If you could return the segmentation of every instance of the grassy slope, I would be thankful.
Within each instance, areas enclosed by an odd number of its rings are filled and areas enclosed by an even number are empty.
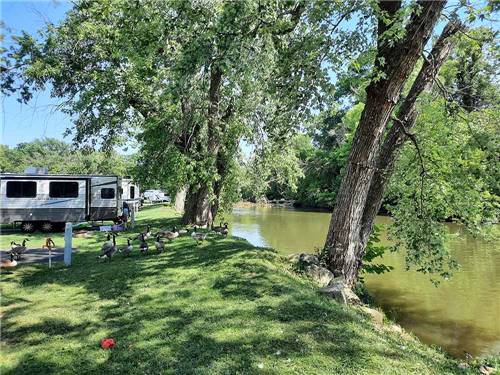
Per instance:
[[[119,254],[109,263],[95,259],[105,235],[96,234],[89,238],[75,240],[79,250],[71,268],[21,265],[13,272],[2,273],[2,323],[1,374],[18,373],[188,373],[339,374],[383,373],[398,374],[441,374],[458,372],[456,364],[437,351],[421,344],[405,341],[395,334],[378,332],[367,318],[320,295],[308,281],[288,271],[277,255],[270,251],[253,247],[246,242],[237,238],[212,239],[197,247],[189,236],[180,238],[169,245],[166,253],[143,256],[137,252],[126,259]],[[142,211],[139,224],[152,223],[157,228],[169,226],[177,220],[173,212],[165,207]],[[118,347],[110,351],[100,350],[98,343],[102,337],[114,337]],[[0,239],[1,248],[5,249],[14,236],[2,235]],[[32,245],[41,246],[43,235],[33,235]],[[61,236],[54,236],[57,244],[62,242]],[[125,236],[119,236],[120,243],[125,243]]]

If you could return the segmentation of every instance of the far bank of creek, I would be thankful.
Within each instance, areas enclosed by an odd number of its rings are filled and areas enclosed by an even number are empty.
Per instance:
[[[371,294],[389,317],[414,334],[423,342],[441,347],[455,357],[463,357],[465,351],[475,356],[486,355],[498,355],[500,351],[500,247],[497,243],[489,242],[475,238],[466,233],[463,228],[455,224],[447,224],[450,232],[455,235],[448,245],[453,255],[459,262],[461,267],[450,280],[442,281],[437,288],[429,280],[429,276],[411,270],[405,271],[404,254],[387,252],[380,262],[395,267],[391,272],[381,275],[365,275],[366,286]],[[232,235],[243,237],[254,245],[275,248],[279,253],[286,254],[302,252],[313,252],[323,246],[330,218],[330,213],[299,210],[291,208],[265,207],[253,207],[249,208],[235,208],[232,214],[230,227]],[[390,224],[390,218],[380,216],[376,219],[378,224]],[[380,238],[384,242],[388,242],[385,231]]]

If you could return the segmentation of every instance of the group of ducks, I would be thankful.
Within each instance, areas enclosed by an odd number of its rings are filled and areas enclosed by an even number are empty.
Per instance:
[[[118,251],[128,256],[133,250],[132,240],[139,240],[139,251],[144,254],[149,251],[149,245],[147,240],[153,237],[150,224],[146,230],[140,233],[136,236],[127,238],[127,245],[121,248],[117,248],[116,241],[117,233],[108,233],[106,242],[103,243],[99,257],[110,259]],[[158,253],[165,251],[165,243],[162,239],[166,239],[171,242],[182,234],[189,234],[199,244],[204,241],[207,237],[208,232],[198,232],[196,226],[192,229],[183,229],[179,230],[174,226],[172,230],[160,230],[154,237],[154,246]],[[21,260],[23,254],[28,250],[27,246],[28,238],[25,238],[21,244],[11,241],[10,259],[1,260],[0,268],[9,268],[17,266],[17,261]],[[211,231],[224,236],[229,234],[228,223],[222,223],[218,226],[211,225]],[[45,247],[50,248],[55,246],[52,240],[48,237]]]
[[[104,242],[101,248],[101,252],[98,258],[111,259],[114,254],[118,252],[128,255],[133,251],[134,247],[131,242],[138,239],[139,243],[138,249],[143,254],[148,253],[150,247],[147,240],[154,237],[154,247],[158,253],[162,253],[165,249],[165,243],[162,239],[166,239],[171,242],[181,235],[190,233],[190,236],[199,244],[205,240],[207,236],[208,232],[198,232],[196,226],[194,226],[193,230],[187,229],[178,230],[175,226],[170,230],[161,230],[153,236],[152,230],[150,225],[147,225],[147,229],[136,236],[127,238],[127,245],[119,249],[116,244],[116,239],[117,233],[108,233],[106,242]],[[220,226],[211,226],[211,231],[226,236],[229,232],[228,223],[222,223],[221,221]]]
[[[21,260],[22,255],[27,251],[27,247],[26,244],[29,240],[30,239],[26,238],[22,241],[22,244],[16,243],[15,241],[11,241],[10,246],[11,244],[11,249],[9,253],[11,259],[7,260],[2,260],[1,263],[0,267],[3,268],[7,268],[16,267],[17,265],[17,261]]]

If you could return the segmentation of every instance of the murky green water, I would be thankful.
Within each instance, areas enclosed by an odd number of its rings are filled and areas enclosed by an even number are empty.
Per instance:
[[[428,276],[412,271],[404,271],[404,255],[390,253],[383,258],[384,263],[394,266],[394,271],[384,275],[367,275],[366,282],[369,290],[379,304],[389,316],[420,338],[423,342],[439,346],[455,356],[462,357],[465,351],[475,355],[500,355],[500,245],[476,239],[465,233],[459,226],[449,224],[450,233],[458,234],[449,245],[451,250],[462,266],[451,280],[443,282],[437,288],[430,283]],[[331,214],[322,212],[312,212],[282,208],[238,208],[233,211],[231,230],[233,235],[246,238],[254,245],[272,247],[285,254],[301,252],[311,252],[323,245]],[[391,223],[387,217],[379,217],[376,222],[387,224]]]

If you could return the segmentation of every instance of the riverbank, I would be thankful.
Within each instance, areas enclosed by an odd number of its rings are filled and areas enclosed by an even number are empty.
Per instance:
[[[439,351],[413,340],[407,340],[397,333],[378,330],[367,315],[348,307],[342,306],[320,294],[313,282],[292,271],[289,264],[273,251],[254,247],[244,240],[232,237],[225,239],[213,236],[199,246],[188,236],[179,237],[161,254],[140,255],[137,250],[127,259],[118,253],[110,263],[96,259],[105,235],[97,232],[89,237],[74,239],[77,249],[71,269],[59,265],[49,270],[46,265],[22,265],[12,271],[2,272],[2,358],[1,373],[196,373],[337,374],[406,374],[410,373],[427,374],[477,373],[477,367],[461,370],[458,363]],[[149,223],[155,229],[171,227],[179,221],[173,210],[163,207],[142,210],[137,219],[139,232]],[[99,341],[105,337],[115,338],[117,346],[112,350],[100,350]],[[21,235],[0,235],[1,249],[7,248],[11,240],[21,240]],[[34,234],[30,245],[39,246],[43,239],[43,234]],[[126,235],[117,237],[120,246],[126,243]],[[62,235],[53,235],[56,244],[62,242]]]
[[[239,201],[233,205],[233,208],[244,208],[263,207],[274,207],[274,205],[270,203],[266,202],[257,202],[243,201]]]
[[[273,201],[263,201],[259,202],[241,201],[238,202],[233,205],[233,208],[239,209],[256,208],[292,208],[297,210],[301,210],[311,212],[320,212],[331,213],[332,209],[327,208],[323,207],[295,206],[294,201],[288,200],[290,201],[282,200],[275,200]]]
[[[365,284],[377,303],[390,318],[418,337],[425,344],[438,346],[456,358],[464,358],[465,352],[470,353],[474,356],[484,356],[499,355],[499,348],[500,327],[497,323],[500,312],[500,300],[497,295],[500,285],[500,274],[497,269],[500,259],[500,249],[498,242],[490,241],[470,235],[463,226],[455,224],[445,224],[451,239],[446,246],[461,266],[449,280],[443,280],[437,288],[430,281],[430,275],[412,269],[406,270],[406,253],[388,251],[376,262],[395,267],[392,271],[381,275],[371,274],[363,274]],[[245,238],[254,245],[271,247],[284,256],[296,253],[316,253],[324,244],[332,213],[272,207],[254,207],[246,209],[235,209],[229,218],[231,234]],[[376,223],[381,229],[380,236],[381,244],[389,247],[393,245],[388,235],[388,229],[392,222],[390,218],[383,216],[377,216]]]

